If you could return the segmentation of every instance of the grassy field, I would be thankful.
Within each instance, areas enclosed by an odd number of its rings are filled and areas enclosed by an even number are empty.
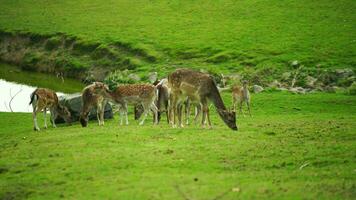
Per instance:
[[[291,61],[298,60],[307,67],[313,68],[317,65],[327,68],[354,68],[356,64],[355,16],[356,5],[355,1],[349,0],[334,1],[330,0],[313,1],[303,0],[269,1],[253,0],[249,1],[237,0],[221,0],[217,1],[209,0],[185,1],[141,0],[137,1],[125,0],[114,1],[92,0],[67,0],[57,1],[37,0],[0,0],[0,30],[16,31],[45,34],[53,34],[59,32],[78,37],[85,41],[107,44],[119,42],[141,50],[157,59],[156,64],[142,65],[139,71],[152,71],[152,65],[159,65],[158,71],[168,71],[172,65],[187,65],[191,67],[201,67],[222,72],[236,72],[241,69],[270,67],[277,68],[286,68]]]
[[[31,114],[17,113],[0,113],[0,199],[55,199],[59,198],[72,199],[248,199],[355,199],[356,195],[356,101],[355,97],[341,94],[321,94],[296,95],[280,92],[253,94],[253,117],[239,117],[238,121],[240,129],[237,133],[229,130],[213,112],[212,120],[214,125],[213,130],[206,130],[192,125],[183,129],[174,129],[163,123],[157,126],[147,123],[140,128],[132,119],[130,126],[119,127],[117,118],[107,121],[104,127],[98,127],[95,122],[90,123],[88,128],[81,128],[79,124],[48,129],[37,132],[32,131]],[[224,94],[225,99],[230,106],[229,94]]]

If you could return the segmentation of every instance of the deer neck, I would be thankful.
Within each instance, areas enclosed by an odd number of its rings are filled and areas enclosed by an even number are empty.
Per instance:
[[[226,110],[226,108],[221,97],[219,92],[217,88],[214,84],[211,90],[210,96],[209,97],[210,99],[213,103],[217,110]]]

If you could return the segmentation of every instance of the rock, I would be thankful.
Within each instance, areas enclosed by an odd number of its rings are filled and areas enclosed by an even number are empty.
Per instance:
[[[283,87],[279,87],[281,88],[277,88],[277,90],[282,91],[288,91],[288,89]]]
[[[152,83],[153,83],[158,80],[158,76],[157,72],[152,72],[148,74],[148,80]]]
[[[300,87],[296,87],[294,88],[290,88],[289,91],[296,94],[305,94],[306,92],[306,90],[304,88]]]
[[[295,60],[291,62],[291,66],[294,67],[298,67],[300,63],[299,62],[298,60]]]
[[[254,93],[259,93],[263,91],[264,89],[264,88],[258,85],[254,85],[253,88]]]
[[[72,121],[74,122],[79,120],[79,118],[82,106],[81,94],[80,93],[76,93],[74,94],[60,96],[59,99],[60,104],[64,105],[68,108],[71,113],[72,117]],[[111,105],[108,102],[105,107],[104,115],[104,119],[109,119],[113,118],[113,114]],[[89,120],[97,120],[97,118],[96,109],[92,108],[90,111]],[[57,123],[64,123],[64,121],[61,117],[57,117],[56,122]]]
[[[281,80],[289,80],[291,76],[291,72],[285,72],[283,73],[281,78],[283,79]]]
[[[282,85],[279,81],[275,80],[273,82],[269,84],[269,87],[274,88],[280,88]]]
[[[354,75],[353,70],[351,69],[345,68],[347,69],[336,69],[335,72],[339,78],[346,78]]]
[[[315,83],[317,80],[317,79],[311,76],[307,76],[306,79],[306,85],[311,88],[314,88],[315,87]]]
[[[131,81],[137,82],[141,80],[141,78],[136,74],[133,73],[128,75],[128,79],[133,80]]]
[[[336,86],[328,86],[324,88],[324,91],[329,93],[333,93],[338,92],[336,91],[340,89],[340,88]]]

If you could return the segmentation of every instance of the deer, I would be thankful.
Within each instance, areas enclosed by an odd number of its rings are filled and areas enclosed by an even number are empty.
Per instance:
[[[157,119],[159,124],[161,118],[161,114],[165,112],[166,114],[167,119],[167,123],[169,123],[169,115],[168,111],[170,90],[168,87],[168,81],[165,77],[165,79],[155,81],[153,84],[157,89],[157,98],[155,102],[155,104],[158,110],[158,114]],[[134,109],[135,113],[135,120],[138,119],[139,119],[143,112],[143,110],[142,106],[138,105],[136,105]],[[155,116],[153,116],[153,120],[155,120]]]
[[[104,96],[99,92],[103,90],[108,90],[108,86],[103,83],[99,82],[95,82],[83,89],[82,94],[82,108],[79,120],[82,126],[82,127],[86,127],[88,123],[88,118],[91,108],[95,107],[97,111],[97,118],[99,126],[103,126],[104,124],[104,112],[107,101]]]
[[[143,125],[149,111],[151,109],[154,113],[155,119],[153,124],[158,124],[158,110],[154,102],[157,97],[157,91],[155,86],[148,84],[129,84],[127,85],[120,85],[112,91],[105,88],[99,92],[104,95],[103,96],[113,102],[119,105],[119,109],[121,118],[121,126],[122,124],[123,115],[125,115],[126,125],[128,125],[128,118],[127,114],[128,110],[127,105],[142,105],[144,111],[142,119],[138,125]]]
[[[44,115],[44,128],[47,129],[47,118],[46,120],[47,108],[50,112],[51,117],[50,120],[54,128],[56,127],[55,120],[57,116],[61,116],[70,126],[72,120],[71,119],[71,114],[68,109],[68,108],[64,106],[59,103],[57,94],[52,90],[45,88],[37,88],[30,96],[30,101],[29,105],[33,104],[32,105],[33,109],[33,114],[34,130],[36,131],[40,131],[40,129],[37,123],[37,113],[43,111]]]
[[[239,113],[242,113],[244,117],[246,115],[243,113],[242,106],[244,102],[246,103],[249,113],[250,117],[251,116],[250,105],[250,93],[248,89],[248,83],[245,79],[244,81],[242,81],[243,86],[234,85],[232,88],[232,96],[233,108],[234,112],[236,112],[236,108],[239,107]]]
[[[207,117],[209,128],[211,128],[211,124],[209,116],[209,112],[208,101],[211,101],[216,108],[218,113],[220,117],[229,128],[233,130],[238,130],[236,123],[236,119],[235,112],[231,112],[227,110],[221,97],[215,82],[213,78],[208,74],[187,69],[177,69],[168,76],[168,83],[171,90],[171,96],[170,100],[173,120],[173,127],[176,127],[177,123],[176,119],[178,116],[178,126],[182,127],[181,112],[182,109],[178,109],[182,103],[187,97],[192,100],[200,102],[202,109],[203,114],[201,123],[204,128],[205,126],[205,121]]]

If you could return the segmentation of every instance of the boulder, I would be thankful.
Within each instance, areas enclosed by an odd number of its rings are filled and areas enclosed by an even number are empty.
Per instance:
[[[82,102],[81,95],[80,93],[74,93],[76,94],[72,94],[61,96],[59,97],[59,101],[61,105],[63,105],[67,107],[71,113],[73,122],[78,121],[79,119],[80,114],[82,106]],[[105,106],[104,117],[104,119],[109,119],[113,118],[113,114],[112,107],[108,102]],[[89,120],[97,120],[97,114],[96,109],[92,108],[89,115]],[[64,123],[64,120],[60,117],[58,116],[56,120],[55,119],[56,123]]]
[[[300,87],[296,87],[294,88],[290,88],[289,91],[296,94],[305,94],[306,92],[306,90],[304,88]]]
[[[263,91],[264,89],[264,88],[258,85],[254,85],[253,88],[254,93],[259,93]]]
[[[274,88],[279,88],[283,85],[277,80],[274,80],[273,82],[269,84],[269,87]]]
[[[315,82],[316,84],[317,79],[311,76],[307,76],[306,79],[306,85],[311,88],[314,88],[315,86]]]
[[[351,69],[345,68],[347,69],[336,69],[335,72],[339,79],[340,78],[346,78],[354,75],[353,70]]]
[[[291,66],[294,67],[298,67],[299,65],[299,61],[297,60],[295,60],[291,62]]]

